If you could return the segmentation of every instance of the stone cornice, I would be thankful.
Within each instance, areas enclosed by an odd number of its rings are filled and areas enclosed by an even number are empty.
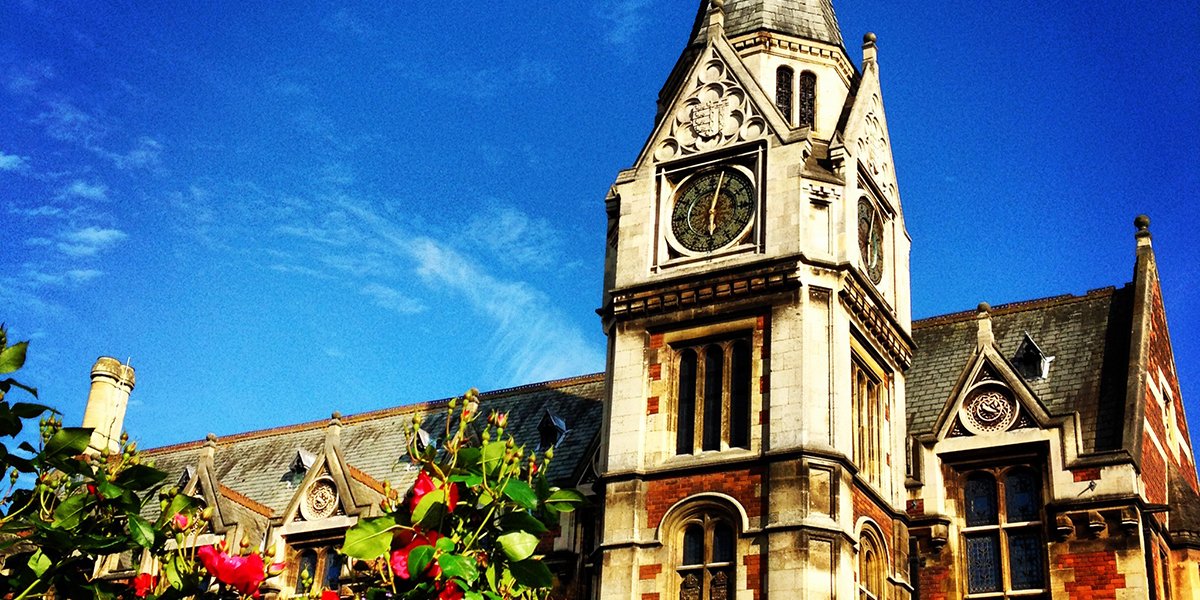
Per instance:
[[[891,359],[904,371],[911,367],[914,345],[910,337],[906,334],[892,315],[880,309],[867,292],[851,275],[843,279],[843,285],[839,295],[841,301],[862,326],[865,332],[886,351]]]
[[[649,315],[703,307],[731,300],[750,298],[801,287],[796,256],[747,266],[741,265],[720,271],[650,283],[612,291],[604,308],[599,311],[605,319],[624,320]]]

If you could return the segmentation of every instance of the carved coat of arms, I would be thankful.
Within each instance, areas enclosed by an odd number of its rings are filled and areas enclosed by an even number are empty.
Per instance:
[[[726,104],[726,99],[722,99],[705,102],[692,107],[690,113],[690,124],[695,135],[702,139],[708,139],[716,136],[721,132],[723,123],[723,115]]]

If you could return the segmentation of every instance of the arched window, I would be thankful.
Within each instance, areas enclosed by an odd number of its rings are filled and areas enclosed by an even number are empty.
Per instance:
[[[329,590],[338,591],[342,574],[343,558],[334,547],[327,547],[324,552],[324,575],[322,579],[322,585],[325,590]]]
[[[683,525],[683,531],[676,572],[678,579],[680,600],[731,600],[735,597],[736,537],[734,528],[727,519],[702,512],[686,520]]]
[[[307,594],[310,590],[311,585],[313,581],[317,576],[317,568],[318,558],[316,550],[309,549],[303,551],[300,555],[297,563],[295,591],[296,594]]]
[[[815,108],[816,74],[806,71],[801,73],[799,80],[799,104],[798,125],[812,127],[815,122]]]
[[[747,336],[678,349],[675,392],[676,440],[676,454],[691,454],[698,451],[716,451],[737,447],[748,448],[750,443],[750,422],[753,370],[753,349]]]
[[[1045,590],[1045,543],[1042,538],[1042,497],[1039,473],[1026,465],[1004,469],[978,470],[966,475],[963,488],[965,524],[963,531],[967,577],[968,598],[975,594],[997,597],[1023,596]]]
[[[788,123],[793,123],[793,98],[794,70],[787,66],[781,66],[777,69],[776,76],[776,105]]]
[[[883,600],[886,575],[886,560],[882,550],[882,545],[874,534],[868,530],[864,530],[860,538],[859,547],[859,559],[858,584],[860,600]]]

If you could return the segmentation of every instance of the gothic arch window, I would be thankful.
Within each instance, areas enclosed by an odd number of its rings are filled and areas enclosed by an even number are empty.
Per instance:
[[[793,122],[793,97],[794,75],[793,69],[787,66],[780,66],[776,72],[776,104],[785,119],[789,124]]]
[[[338,591],[341,584],[342,575],[345,565],[342,555],[338,554],[336,547],[332,545],[324,546],[317,545],[294,548],[293,570],[291,574],[294,582],[294,594],[299,595],[308,594],[311,590],[320,591],[327,590]]]
[[[887,562],[883,551],[883,546],[878,537],[870,528],[865,528],[860,536],[859,545],[858,578],[859,600],[881,600],[885,599],[884,590]]]
[[[741,337],[707,342],[691,346],[676,347],[676,362],[675,377],[676,453],[680,455],[706,451],[717,451],[733,447],[749,448],[750,439],[750,420],[752,381],[752,346],[748,335]]]
[[[711,510],[706,506],[690,512],[676,524],[675,570],[680,600],[732,600],[736,595],[737,531],[732,520],[721,510]]]
[[[967,597],[1009,598],[1022,597],[1046,591],[1046,556],[1043,535],[1043,502],[1040,474],[1028,465],[1007,468],[975,470],[965,475],[963,488],[963,543],[967,577]]]
[[[800,126],[805,126],[812,127],[815,122],[816,75],[809,71],[803,71],[799,78],[799,117],[798,121]]]

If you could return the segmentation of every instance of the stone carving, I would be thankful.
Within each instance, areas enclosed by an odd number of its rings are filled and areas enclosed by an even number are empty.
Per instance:
[[[889,145],[882,119],[883,110],[880,96],[876,94],[871,97],[870,108],[865,118],[865,127],[863,133],[856,142],[857,154],[864,163],[883,193],[893,200],[897,198],[895,181],[890,160]]]
[[[333,482],[327,479],[318,479],[309,489],[302,505],[305,520],[312,520],[328,518],[334,514],[338,505],[337,489]]]
[[[1008,430],[1018,418],[1018,408],[1013,398],[1008,394],[997,388],[989,387],[974,392],[964,403],[962,409],[962,416],[964,424],[975,433],[990,433]]]
[[[766,120],[753,106],[746,91],[734,78],[728,65],[715,52],[710,54],[691,82],[691,91],[672,114],[667,115],[668,125],[667,137],[658,144],[654,151],[654,159],[660,162],[687,155],[711,150],[732,144],[762,137],[767,131]]]

